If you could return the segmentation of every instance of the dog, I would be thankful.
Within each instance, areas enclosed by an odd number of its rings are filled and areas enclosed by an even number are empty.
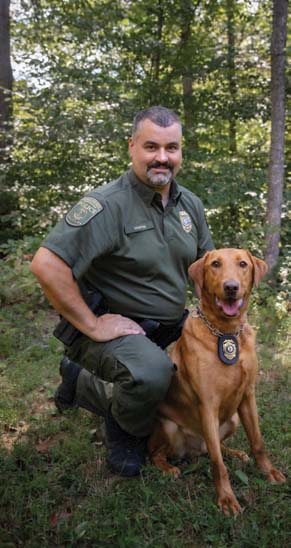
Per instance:
[[[189,275],[195,285],[200,304],[195,313],[191,313],[186,320],[181,336],[175,344],[170,355],[177,368],[165,400],[159,407],[156,424],[148,443],[148,450],[151,462],[163,472],[178,477],[181,472],[179,468],[170,464],[166,457],[189,457],[208,452],[211,461],[213,477],[218,497],[218,507],[228,516],[236,516],[243,511],[232,489],[226,467],[223,461],[222,452],[237,456],[244,460],[248,460],[248,456],[243,452],[225,448],[221,443],[235,432],[241,420],[249,440],[251,449],[258,467],[270,482],[281,483],[286,481],[284,475],[278,470],[274,468],[265,451],[259,425],[255,394],[255,385],[257,369],[257,358],[255,348],[255,334],[253,329],[248,323],[246,314],[252,286],[257,286],[267,270],[267,264],[262,260],[254,257],[247,250],[231,249],[211,250],[189,267]]]

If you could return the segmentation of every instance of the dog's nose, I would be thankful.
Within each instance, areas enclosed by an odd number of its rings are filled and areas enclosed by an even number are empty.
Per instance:
[[[225,293],[226,293],[229,295],[233,295],[237,292],[239,288],[239,284],[237,281],[233,280],[229,280],[223,283],[225,284],[223,285]]]

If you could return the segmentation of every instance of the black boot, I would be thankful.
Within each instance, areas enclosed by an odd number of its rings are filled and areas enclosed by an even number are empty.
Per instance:
[[[55,404],[57,408],[61,413],[66,410],[78,407],[76,400],[76,389],[77,381],[81,368],[77,364],[73,362],[65,355],[61,362],[60,367],[60,374],[62,378],[62,382],[58,387],[55,393],[54,398]]]
[[[107,453],[107,463],[112,472],[116,473],[122,476],[130,477],[140,475],[141,467],[145,464],[146,456],[146,442],[147,438],[137,438],[122,430],[111,414],[111,410],[109,410],[105,418],[106,441]]]

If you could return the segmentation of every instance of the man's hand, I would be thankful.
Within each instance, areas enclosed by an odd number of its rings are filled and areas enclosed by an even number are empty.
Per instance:
[[[87,335],[92,339],[97,342],[104,342],[115,339],[122,336],[131,335],[135,335],[140,334],[145,335],[145,332],[139,324],[130,319],[118,314],[110,314],[108,313],[96,318],[96,325],[93,332]]]

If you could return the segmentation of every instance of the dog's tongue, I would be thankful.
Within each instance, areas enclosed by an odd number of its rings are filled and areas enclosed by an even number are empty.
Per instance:
[[[230,316],[235,316],[239,311],[243,303],[243,299],[235,300],[226,300],[228,301],[219,300],[218,298],[217,302],[218,306],[222,309],[225,315]]]

